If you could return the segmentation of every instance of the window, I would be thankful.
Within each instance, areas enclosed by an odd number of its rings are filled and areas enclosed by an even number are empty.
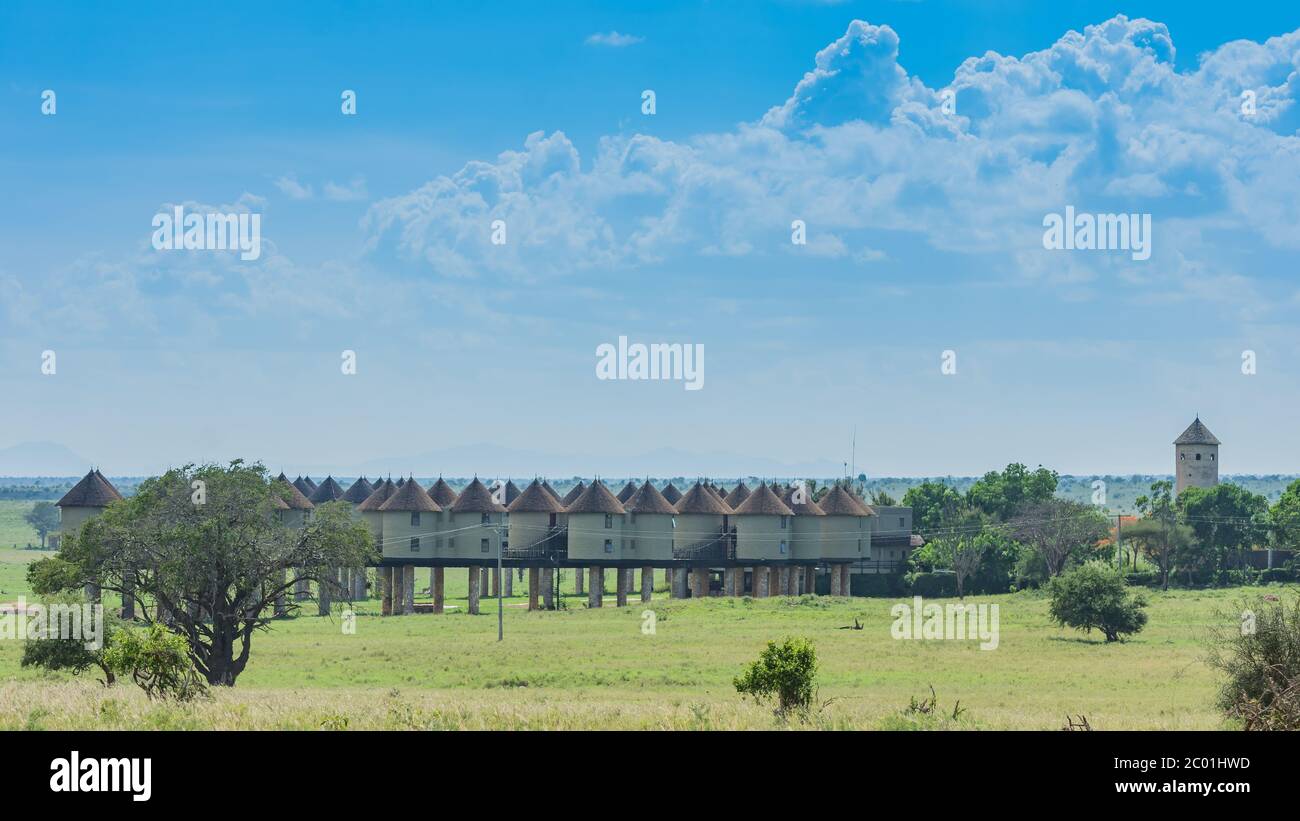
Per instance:
[[[412,527],[419,527],[421,522],[421,517],[419,511],[412,511],[411,516],[410,523]]]
[[[899,517],[899,528],[904,530],[905,526],[905,517]]]
[[[411,552],[419,552],[420,548],[420,541],[419,537],[412,537],[410,540],[410,548]]]
[[[604,524],[605,528],[612,528],[612,523],[613,519],[612,514],[605,514],[605,522]]]
[[[489,538],[481,538],[481,553],[489,553]]]
[[[606,539],[604,542],[604,552],[612,555],[613,549],[612,540]]]
[[[454,536],[448,538],[448,545],[449,549],[454,549],[456,545],[456,540]]]
[[[863,546],[863,542],[860,538],[857,542],[857,550],[858,552],[862,552]]]
[[[780,525],[781,529],[787,529],[787,523],[788,517],[783,515],[780,518]]]
[[[276,510],[276,517],[278,521],[283,522],[284,520],[284,510]]]
[[[551,513],[549,516],[549,527],[555,527],[557,523],[557,514]]]
[[[779,552],[783,555],[787,553],[787,543],[785,540],[781,540],[779,547]]]
[[[1198,453],[1196,455],[1195,453],[1195,459],[1199,462],[1202,458],[1202,454]]]
[[[635,539],[631,539],[629,543],[629,549],[634,550],[636,549],[636,541]]]
[[[490,523],[490,515],[487,513],[483,513],[481,517],[481,524],[485,525]]]
[[[1209,460],[1212,461],[1216,461],[1216,455],[1212,453],[1209,456]]]
[[[1180,453],[1179,456],[1180,461],[1185,461],[1186,457],[1186,453]]]

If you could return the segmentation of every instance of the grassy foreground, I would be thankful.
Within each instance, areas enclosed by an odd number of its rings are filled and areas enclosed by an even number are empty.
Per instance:
[[[130,683],[104,689],[93,680],[20,668],[21,642],[0,641],[0,729],[44,728],[539,729],[545,728],[712,729],[772,728],[777,725],[769,709],[741,700],[730,682],[769,640],[801,634],[814,640],[820,661],[820,703],[811,727],[876,729],[911,728],[1058,729],[1067,714],[1085,714],[1096,729],[1212,729],[1224,726],[1212,706],[1218,678],[1204,663],[1204,635],[1238,599],[1259,589],[1151,593],[1149,628],[1125,644],[1106,645],[1099,637],[1056,628],[1048,620],[1046,599],[1033,593],[968,598],[968,602],[1000,605],[1000,643],[996,650],[980,651],[978,641],[896,641],[890,634],[892,600],[814,598],[670,600],[657,593],[652,604],[585,610],[575,597],[564,611],[530,613],[508,602],[505,642],[497,643],[495,609],[473,617],[462,612],[380,619],[373,601],[358,605],[355,634],[344,633],[344,619],[305,615],[281,622],[255,639],[252,660],[237,686],[192,705],[151,703]],[[946,715],[961,701],[960,718],[919,718],[903,713],[912,697],[928,696],[931,684]],[[655,611],[654,634],[643,633],[643,610]],[[848,629],[857,618],[864,629]]]

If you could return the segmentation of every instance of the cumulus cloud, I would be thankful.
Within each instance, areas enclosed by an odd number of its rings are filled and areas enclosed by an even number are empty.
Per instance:
[[[1194,243],[1230,277],[1245,274],[1201,237],[1208,231],[1227,231],[1282,250],[1300,248],[1300,203],[1292,188],[1300,166],[1295,117],[1300,62],[1300,31],[1259,43],[1233,42],[1203,56],[1195,71],[1177,72],[1173,39],[1162,23],[1121,16],[1066,34],[1046,49],[1017,57],[990,52],[964,60],[944,88],[929,88],[898,62],[899,37],[890,27],[857,21],[821,51],[785,101],[732,130],[675,141],[637,134],[606,137],[586,159],[562,132],[530,134],[519,151],[509,151],[372,206],[365,224],[372,250],[385,248],[447,276],[499,275],[535,278],[595,267],[635,266],[685,255],[755,256],[789,251],[789,225],[797,217],[808,224],[808,251],[852,265],[894,258],[887,237],[917,237],[940,251],[993,255],[1011,277],[1073,288],[1076,299],[1098,278],[1121,277],[1128,266],[1105,254],[1065,255],[1042,250],[1042,217],[1070,205],[1087,212],[1152,213],[1155,225],[1154,254],[1142,273],[1126,281],[1180,288],[1186,269],[1173,241]],[[506,246],[492,245],[489,225],[499,218],[509,227]],[[1253,116],[1241,111],[1241,91],[1253,90],[1258,106]],[[1214,292],[1189,285],[1189,294]]]
[[[284,194],[294,200],[307,200],[312,198],[314,193],[312,186],[300,184],[294,175],[286,175],[275,180],[276,187]]]

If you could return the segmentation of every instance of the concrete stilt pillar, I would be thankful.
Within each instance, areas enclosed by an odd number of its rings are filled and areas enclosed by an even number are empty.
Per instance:
[[[482,580],[482,573],[480,568],[472,566],[468,570],[468,612],[473,615],[478,615],[480,612],[480,584]]]
[[[842,580],[841,584],[843,596],[852,596],[852,568],[851,564],[846,563],[841,566]]]
[[[588,579],[589,584],[588,597],[588,606],[591,608],[597,608],[602,606],[603,594],[603,580],[604,572],[602,567],[593,566],[588,569],[589,574]]]
[[[735,587],[736,569],[733,567],[726,567],[723,572],[723,596],[735,596]]]
[[[779,569],[779,588],[781,595],[786,596],[794,594],[790,587],[790,567],[784,566]]]
[[[665,581],[669,598],[677,598],[679,597],[675,581],[675,568],[667,568],[665,571]]]
[[[274,596],[274,615],[277,617],[283,617],[287,615],[287,598],[285,592],[282,590]],[[281,571],[279,575],[279,580],[282,584],[286,577],[285,571]]]
[[[532,611],[539,609],[540,581],[540,568],[534,567],[528,568],[528,601],[527,610]]]
[[[403,568],[403,585],[402,612],[407,615],[414,614],[415,573],[415,569],[414,565],[405,565]]]
[[[780,575],[778,566],[768,567],[767,572],[769,577],[768,582],[768,596],[782,596],[782,591],[780,584]]]
[[[618,568],[616,574],[616,606],[621,607],[627,606],[628,601],[627,576],[625,568]]]
[[[491,595],[495,598],[501,594],[501,583],[502,583],[500,571],[496,568],[492,568],[491,573]]]
[[[503,581],[504,587],[503,595],[508,598],[513,596],[513,587],[514,573],[511,568],[505,568]]]
[[[295,570],[295,592],[294,596],[296,601],[304,601],[310,599],[309,583],[307,579],[303,578],[301,570]]]
[[[654,568],[649,566],[644,566],[641,572],[641,601],[644,603],[652,601],[654,578]]]
[[[393,593],[390,567],[381,566],[376,568],[377,580],[381,601],[381,616],[388,616],[392,614],[392,593]]]
[[[700,599],[708,597],[708,572],[706,568],[700,567],[692,568],[692,587],[691,594],[692,598]]]
[[[584,588],[586,568],[578,567],[575,572],[575,594],[580,595],[584,594]]]
[[[770,575],[767,567],[755,566],[753,569],[754,587],[754,591],[753,595],[757,598],[763,598],[769,596],[768,585]]]
[[[440,614],[444,612],[445,602],[445,569],[442,567],[435,567],[431,569],[431,591],[434,601],[434,614]]]
[[[490,580],[490,574],[488,566],[484,566],[481,570],[480,591],[480,595],[487,595],[489,590]]]
[[[832,566],[832,594],[836,596],[845,596],[844,581],[844,568],[842,564],[837,563]]]
[[[555,609],[554,596],[554,569],[550,567],[541,568],[540,579],[542,602],[543,609],[550,610]]]
[[[815,566],[808,566],[804,568],[804,592],[808,594],[816,594],[816,570]]]

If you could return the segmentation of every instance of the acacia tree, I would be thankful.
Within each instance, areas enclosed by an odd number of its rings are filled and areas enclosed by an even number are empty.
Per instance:
[[[294,610],[293,576],[336,586],[334,568],[363,565],[372,558],[373,544],[366,525],[354,518],[346,502],[320,505],[303,525],[291,528],[280,521],[272,495],[288,496],[288,488],[269,480],[263,466],[235,461],[227,465],[188,465],[142,483],[134,496],[114,503],[64,542],[59,556],[79,570],[78,585],[93,581],[105,589],[157,605],[153,613],[143,608],[146,621],[161,621],[186,638],[194,665],[211,685],[232,686],[248,662],[254,632],[268,627],[279,599],[282,610]]]
[[[1074,501],[1052,498],[1026,506],[1021,515],[1011,521],[1011,530],[1017,540],[1027,545],[1039,555],[1046,566],[1050,578],[1060,574],[1072,560],[1089,558],[1089,553],[1109,532],[1107,520],[1096,508]]]
[[[48,534],[58,528],[60,524],[60,515],[58,509],[54,503],[47,501],[37,501],[32,508],[24,514],[24,519],[37,533],[41,542],[41,549],[45,550]]]

